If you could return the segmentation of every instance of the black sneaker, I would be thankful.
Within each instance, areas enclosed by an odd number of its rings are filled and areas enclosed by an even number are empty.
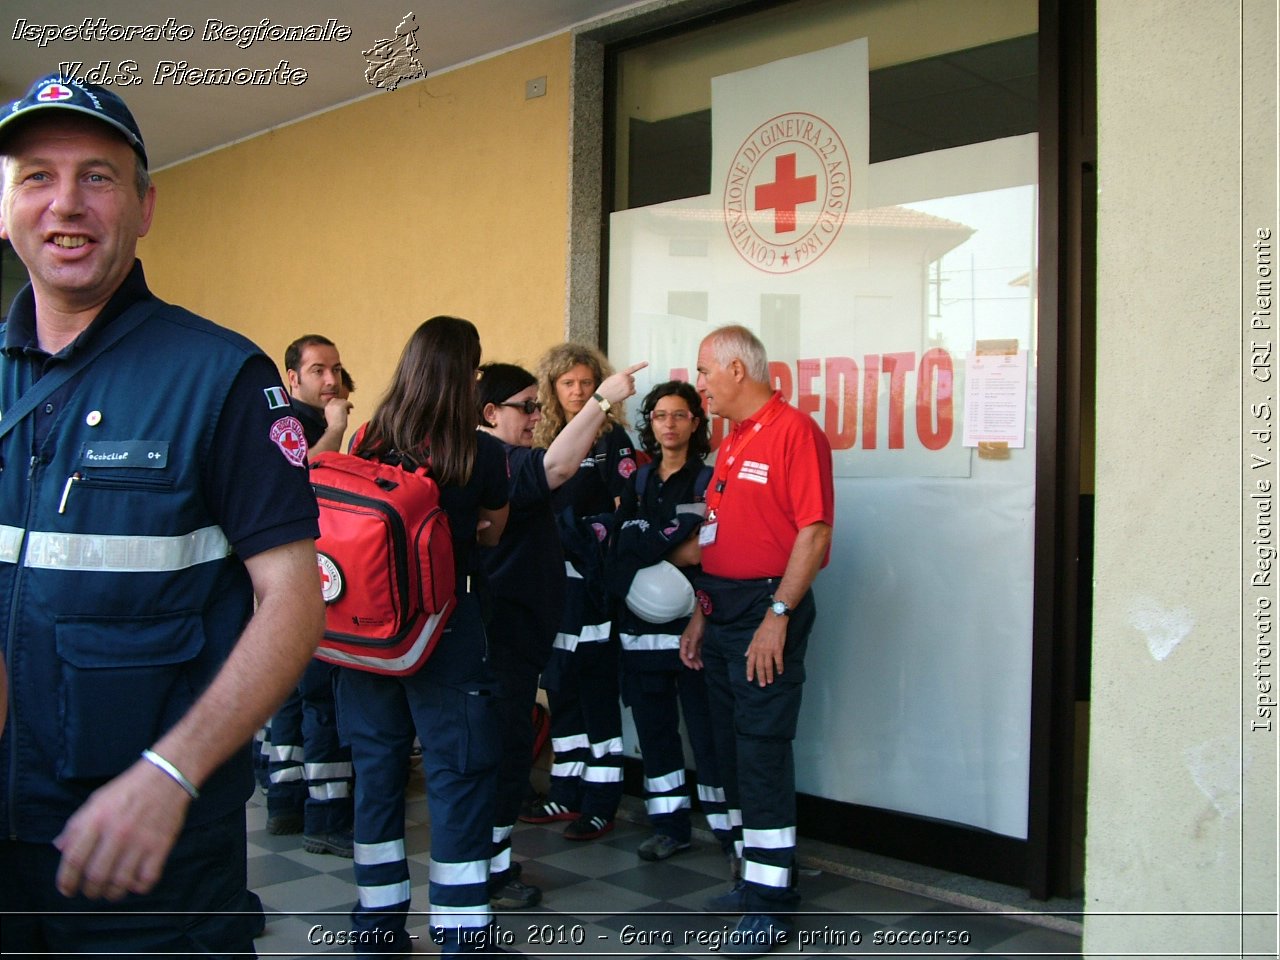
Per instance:
[[[302,813],[285,813],[283,814],[269,815],[266,825],[267,833],[274,835],[291,835],[301,833],[304,826]]]
[[[495,886],[491,883],[489,891],[490,905],[495,910],[516,910],[532,908],[542,901],[542,892],[539,887],[525,883],[514,877],[509,877],[505,881]]]
[[[303,846],[307,852],[319,854],[329,854],[348,859],[353,859],[353,835],[351,831],[343,831],[324,834],[308,835],[304,837]]]
[[[541,823],[577,820],[580,816],[579,812],[571,810],[563,805],[551,800],[543,800],[532,805],[526,810],[522,810],[518,819],[523,822],[532,823]]]
[[[563,833],[565,839],[577,841],[589,841],[604,835],[614,829],[614,821],[595,816],[581,815],[567,826]]]

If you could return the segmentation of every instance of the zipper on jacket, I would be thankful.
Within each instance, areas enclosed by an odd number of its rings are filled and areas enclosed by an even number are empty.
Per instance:
[[[7,730],[10,736],[8,783],[8,836],[11,841],[18,841],[16,788],[18,772],[19,727],[18,722],[18,684],[15,674],[13,656],[6,659],[6,671],[9,685]],[[20,582],[24,565],[26,547],[34,503],[34,481],[37,469],[41,461],[39,455],[34,454],[30,457],[27,481],[27,500],[22,537],[15,562],[14,577],[9,609],[7,653],[13,654],[16,644]]]
[[[58,514],[64,514],[69,496],[75,484],[88,488],[107,489],[133,489],[146,491],[165,492],[173,488],[174,482],[172,478],[157,478],[131,477],[112,478],[96,476],[87,476],[77,470],[66,479],[58,509]]]

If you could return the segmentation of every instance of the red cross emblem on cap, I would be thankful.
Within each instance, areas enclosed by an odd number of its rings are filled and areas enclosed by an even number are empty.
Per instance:
[[[37,100],[42,101],[60,101],[69,99],[73,96],[73,92],[66,87],[55,83],[42,90],[37,96]]]

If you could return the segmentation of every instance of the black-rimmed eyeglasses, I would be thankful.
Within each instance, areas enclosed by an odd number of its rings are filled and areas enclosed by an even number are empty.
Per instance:
[[[531,415],[542,410],[542,403],[532,399],[527,399],[520,402],[503,402],[498,404],[498,406],[508,407],[520,410],[526,415]]]

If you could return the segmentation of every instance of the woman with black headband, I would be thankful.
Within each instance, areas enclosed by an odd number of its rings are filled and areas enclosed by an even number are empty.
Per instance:
[[[533,447],[533,434],[542,416],[536,377],[514,364],[492,363],[482,366],[477,386],[481,429],[502,441],[508,459],[510,515],[503,536],[496,546],[481,550],[480,561],[486,575],[492,604],[489,626],[490,664],[497,677],[502,747],[499,765],[493,856],[490,865],[491,904],[498,909],[520,909],[538,904],[542,891],[520,880],[518,864],[511,863],[510,838],[528,785],[533,735],[530,719],[540,674],[548,662],[563,612],[566,578],[564,554],[551,505],[552,493],[574,477],[606,416],[598,403],[577,418],[546,448]],[[604,379],[598,390],[612,404],[622,402],[635,393],[633,375],[644,363]]]

